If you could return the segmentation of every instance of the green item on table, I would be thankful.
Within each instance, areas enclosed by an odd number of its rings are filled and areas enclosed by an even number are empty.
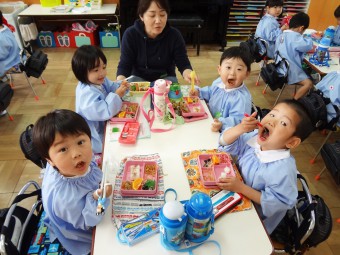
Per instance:
[[[146,179],[146,181],[142,187],[143,190],[154,190],[155,188],[155,180],[148,179],[147,181]]]
[[[117,127],[113,127],[112,130],[112,132],[116,133],[114,132],[119,132],[121,130]]]
[[[220,119],[218,118],[222,117],[222,113],[220,112],[216,112],[215,116],[213,117],[216,119]]]

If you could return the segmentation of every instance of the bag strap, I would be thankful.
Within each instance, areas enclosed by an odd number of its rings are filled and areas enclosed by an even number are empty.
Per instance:
[[[186,247],[187,248],[181,248],[183,249],[168,246],[164,241],[163,245],[165,245],[168,250],[174,250],[178,252],[183,252],[181,253],[187,252],[191,255],[195,254],[192,252],[199,247],[203,245],[208,243],[212,243],[212,244],[216,245],[219,251],[218,255],[221,255],[221,248],[220,243],[214,240],[209,240],[198,244],[193,246],[191,246],[191,242],[187,240],[185,240],[184,243]]]
[[[155,119],[155,117],[154,110],[150,110],[146,113],[143,106],[144,102],[148,95],[151,95],[152,101],[154,108],[157,113],[161,115],[162,113],[155,103],[154,102],[154,93],[155,93],[153,88],[149,88],[147,92],[144,95],[141,100],[140,106],[142,113],[148,122],[150,126],[150,130],[153,132],[158,133],[169,131],[175,128],[176,116],[175,112],[171,103],[168,97],[169,96],[164,95],[166,104],[173,118],[172,122],[171,127],[167,128],[153,128],[153,123]]]

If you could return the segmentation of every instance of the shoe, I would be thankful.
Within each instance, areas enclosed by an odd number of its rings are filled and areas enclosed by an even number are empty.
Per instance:
[[[2,117],[6,115],[7,114],[7,110],[3,110],[5,111],[0,112],[0,117]]]

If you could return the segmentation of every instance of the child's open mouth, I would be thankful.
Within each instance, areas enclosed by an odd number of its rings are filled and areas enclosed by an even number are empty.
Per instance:
[[[235,80],[233,79],[228,79],[228,83],[230,86],[234,86],[235,84]]]
[[[78,162],[76,166],[76,168],[81,168],[85,166],[85,162],[81,161],[82,162]]]
[[[264,141],[269,137],[270,133],[268,128],[264,127],[259,137],[260,139],[260,140]]]

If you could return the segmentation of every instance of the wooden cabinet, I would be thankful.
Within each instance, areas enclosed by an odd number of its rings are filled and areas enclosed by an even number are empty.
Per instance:
[[[256,27],[260,20],[261,13],[266,1],[264,0],[234,0],[233,5],[230,11],[228,23],[228,28],[226,36],[227,38],[227,42],[238,42],[246,40],[250,33],[255,33]],[[310,0],[286,0],[284,4],[284,14],[288,13],[293,14],[300,11],[307,12]]]

